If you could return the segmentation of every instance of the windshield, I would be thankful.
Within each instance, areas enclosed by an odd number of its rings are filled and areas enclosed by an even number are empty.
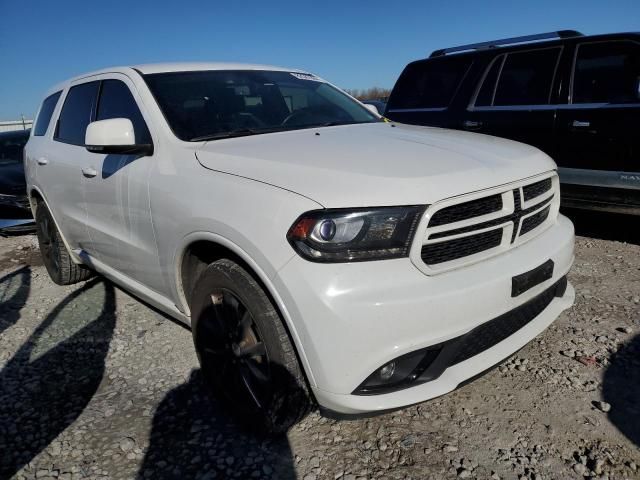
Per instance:
[[[237,71],[205,71],[147,74],[144,78],[174,133],[182,140],[195,141],[313,127],[346,124],[376,122],[381,120],[348,96],[313,75],[292,72],[241,70]]]

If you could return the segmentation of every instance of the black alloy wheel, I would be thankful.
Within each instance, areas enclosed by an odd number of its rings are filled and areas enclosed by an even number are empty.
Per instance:
[[[264,344],[251,314],[247,308],[233,292],[225,288],[215,290],[210,294],[211,308],[207,309],[206,317],[200,319],[201,324],[200,337],[207,342],[199,347],[203,372],[208,381],[219,386],[229,401],[239,402],[239,407],[251,413],[260,412],[267,403],[270,390],[270,377],[269,358]]]

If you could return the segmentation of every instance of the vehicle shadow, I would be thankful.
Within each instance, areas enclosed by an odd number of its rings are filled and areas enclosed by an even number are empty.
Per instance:
[[[572,220],[576,231],[576,235],[606,240],[612,240],[640,245],[640,223],[637,216],[614,213],[586,210],[563,208],[562,213]]]
[[[640,448],[640,405],[638,401],[640,397],[640,334],[627,344],[621,347],[611,358],[611,362],[604,375],[603,388],[603,394],[605,401],[611,405],[611,409],[608,415],[610,420],[622,433]]]
[[[212,399],[203,381],[201,370],[192,371],[190,379],[167,394],[155,412],[148,450],[138,473],[138,479],[174,479],[179,478],[200,479],[221,478],[296,479],[291,450],[286,435],[271,437],[252,432],[248,429],[237,424],[221,404]]]
[[[80,416],[100,385],[105,368],[105,362],[115,325],[115,290],[110,283],[94,279],[70,294],[53,309],[8,362],[0,372],[0,470],[0,479],[9,478],[27,464]]]
[[[0,334],[5,330],[15,324],[20,317],[22,309],[26,303],[31,289],[31,271],[30,267],[26,266],[15,271],[0,278]]]

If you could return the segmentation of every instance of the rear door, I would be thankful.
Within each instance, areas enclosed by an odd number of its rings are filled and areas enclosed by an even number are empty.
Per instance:
[[[550,47],[510,52],[496,56],[488,67],[472,99],[459,128],[511,139],[535,146],[552,156],[555,154],[553,137],[555,116],[556,74],[564,46],[554,46]]]
[[[560,179],[565,183],[622,188],[640,188],[640,43],[630,40],[612,40],[610,41],[582,42],[577,44],[574,56],[569,103],[558,110],[557,130],[558,134],[558,154],[556,158],[560,168]]]
[[[43,187],[46,199],[71,248],[85,248],[89,240],[86,227],[86,207],[84,203],[85,173],[90,154],[84,147],[86,129],[94,115],[99,83],[95,81],[85,81],[72,84],[65,97],[53,133],[53,141],[49,140],[45,141],[34,155],[31,165],[35,165],[37,182]]]

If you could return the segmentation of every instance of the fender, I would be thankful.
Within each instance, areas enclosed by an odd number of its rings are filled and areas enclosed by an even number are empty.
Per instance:
[[[182,282],[181,267],[185,253],[189,245],[198,241],[210,241],[226,247],[248,264],[260,279],[275,302],[278,309],[284,320],[293,340],[297,352],[311,386],[316,386],[310,366],[297,330],[291,317],[290,313],[270,278],[258,264],[239,246],[227,238],[210,232],[202,231],[195,231],[184,237],[175,252],[174,257],[174,271],[175,285],[178,300],[183,311],[190,317],[190,312]],[[195,326],[192,320],[191,326],[194,330]],[[292,256],[296,254],[292,252]]]

